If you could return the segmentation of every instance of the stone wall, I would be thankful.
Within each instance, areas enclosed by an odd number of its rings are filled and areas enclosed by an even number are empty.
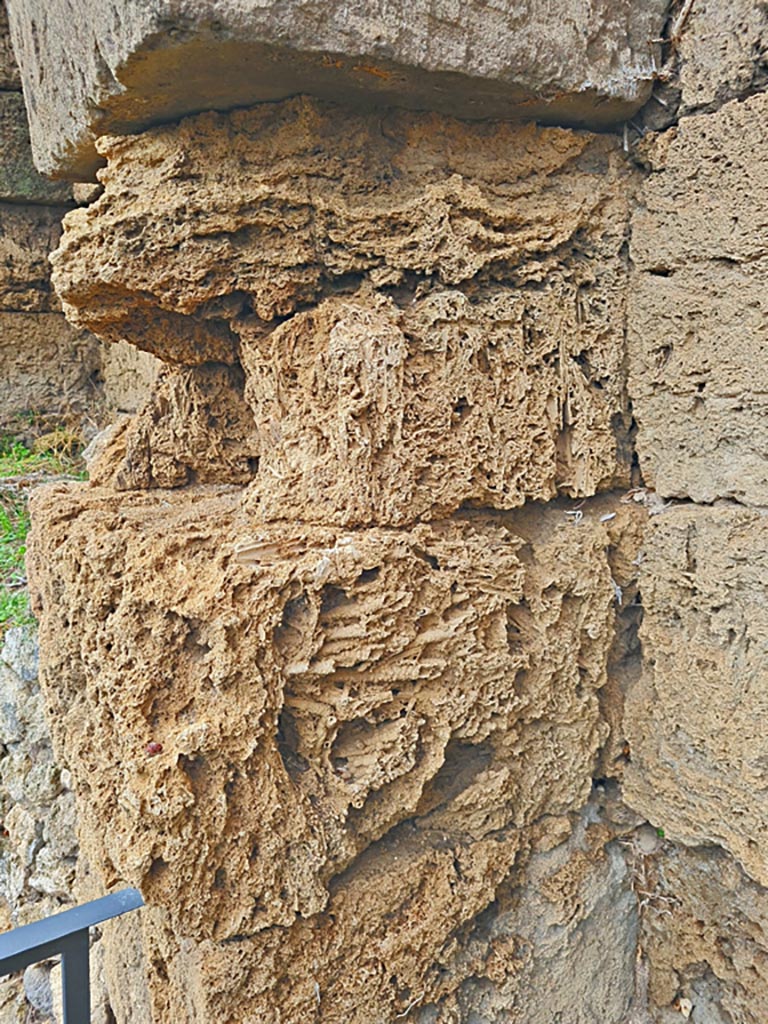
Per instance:
[[[72,201],[72,187],[62,183],[50,183],[37,172],[32,162],[26,114],[16,65],[10,48],[5,8],[0,7],[0,183],[0,394],[0,430],[22,434],[33,417],[43,431],[55,418],[59,420],[71,413],[82,416],[89,404],[97,405],[100,386],[100,345],[93,336],[70,325],[61,312],[60,304],[51,287],[48,256],[59,240],[61,218]]]
[[[58,911],[72,900],[77,850],[74,795],[69,774],[56,767],[44,715],[43,700],[37,681],[37,645],[33,630],[16,627],[5,633],[0,648],[0,821],[0,911],[3,928],[22,925]],[[0,1013],[4,1022],[26,1022],[31,1005],[42,1017],[50,1017],[53,1001],[48,965],[26,971],[24,979],[4,978],[0,983]]]
[[[768,15],[749,2],[674,4],[643,92],[655,90],[646,107],[613,134],[359,105],[303,96],[231,111],[206,111],[150,128],[125,54],[110,67],[142,114],[97,141],[103,190],[68,216],[54,259],[54,283],[71,325],[163,363],[146,407],[105,436],[88,484],[55,484],[35,496],[30,567],[41,641],[41,679],[54,747],[78,797],[82,898],[128,883],[141,887],[148,908],[105,930],[104,971],[117,1024],[169,1021],[368,1024],[405,1019],[422,1024],[673,1024],[762,1024],[768,1012],[765,806],[765,467],[763,455],[764,57]],[[72,174],[99,129],[98,119],[71,128]],[[140,65],[147,34],[110,41],[130,49]],[[184,22],[185,43],[216,31],[201,15],[200,29]],[[42,67],[25,52],[32,96]],[[21,4],[12,6],[18,36],[27,31]]]
[[[11,46],[5,5],[0,2],[0,432],[30,438],[64,422],[83,429],[88,436],[103,422],[108,410],[134,411],[143,402],[155,370],[150,360],[127,359],[116,347],[105,348],[93,334],[70,324],[63,315],[60,301],[51,287],[48,256],[56,247],[61,233],[61,218],[76,202],[71,184],[46,180],[33,165],[27,118],[19,73]]]

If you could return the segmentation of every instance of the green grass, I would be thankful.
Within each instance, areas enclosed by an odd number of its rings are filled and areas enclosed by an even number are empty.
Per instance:
[[[0,479],[4,479],[34,475],[73,475],[80,469],[81,461],[73,452],[71,436],[63,432],[53,432],[44,439],[48,443],[37,450],[31,450],[22,443],[10,437],[0,437]]]
[[[35,443],[33,451],[13,437],[0,437],[0,641],[7,628],[31,624],[35,622],[30,610],[25,567],[26,540],[30,525],[27,504],[27,492],[31,483],[44,481],[46,477],[68,477],[81,480],[85,476],[78,453],[77,439],[61,429],[48,434]]]
[[[30,624],[33,620],[29,607],[29,601],[26,587],[25,567],[26,539],[29,528],[29,517],[25,497],[13,491],[0,492],[0,637],[9,626]]]

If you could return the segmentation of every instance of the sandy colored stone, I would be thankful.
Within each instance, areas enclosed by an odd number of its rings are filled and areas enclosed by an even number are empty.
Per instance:
[[[30,312],[49,312],[61,308],[51,286],[50,279],[49,253],[57,246],[61,232],[61,219],[67,208],[30,205],[0,204],[0,310]]]
[[[659,49],[650,42],[660,36],[666,9],[665,0],[591,0],[466,2],[414,0],[352,7],[336,0],[314,5],[292,0],[277,4],[239,0],[125,0],[100,3],[84,0],[9,0],[12,35],[30,105],[36,161],[43,171],[85,180],[95,167],[94,135],[135,131],[200,110],[241,107],[303,93],[349,102],[435,109],[468,117],[514,117],[603,126],[626,120],[646,99]]]
[[[81,797],[82,843],[107,886],[119,879],[138,884],[151,904],[167,908],[178,935],[219,940],[270,929],[284,963],[294,927],[299,945],[316,932],[312,921],[335,901],[357,922],[361,899],[369,900],[377,976],[388,962],[387,941],[403,948],[412,981],[447,938],[491,902],[496,888],[533,841],[541,819],[565,815],[585,802],[604,731],[596,695],[604,683],[616,601],[604,552],[608,536],[597,515],[573,528],[561,508],[503,517],[477,514],[402,531],[378,529],[350,534],[284,523],[256,529],[238,509],[237,489],[188,488],[182,493],[116,495],[81,485],[37,492],[30,566],[42,633],[42,671],[57,750],[66,758]],[[415,930],[407,942],[384,911],[403,902]],[[328,958],[344,957],[345,939],[328,918]],[[386,985],[385,1006],[398,995]]]
[[[102,366],[105,401],[109,409],[114,413],[133,413],[140,409],[149,398],[161,365],[154,356],[123,342],[103,346],[102,355]]]
[[[100,344],[91,334],[73,328],[60,313],[7,313],[0,313],[0,424],[11,430],[28,414],[46,417],[53,416],[59,420],[71,413],[81,415],[98,407],[100,394]]]
[[[430,858],[438,869],[425,873],[418,891],[409,883],[419,852],[412,842],[402,842],[402,857],[367,861],[359,875],[345,875],[345,886],[332,893],[328,910],[309,921],[218,942],[180,940],[165,911],[153,906],[105,927],[106,964],[112,1005],[121,1024],[178,1019],[234,1024],[312,1019],[318,1008],[327,1024],[394,1019],[408,1007],[418,1021],[470,1022],[479,1012],[492,1024],[548,1024],[574,1006],[584,1020],[624,1021],[632,987],[637,931],[637,913],[630,872],[592,800],[581,815],[544,821],[532,845],[496,890],[494,901],[472,920],[455,930],[459,899],[467,896],[482,860],[456,858],[445,886],[447,859]],[[432,965],[419,911],[428,907],[430,940],[439,916],[438,905],[448,919],[439,925],[446,936]],[[375,963],[378,956],[387,958],[383,970]],[[385,868],[394,871],[379,885]]]
[[[119,490],[142,490],[156,487],[171,488],[184,486],[189,483],[249,483],[259,466],[259,435],[254,418],[243,397],[243,374],[239,367],[209,364],[178,370],[168,370],[143,351],[139,356],[154,363],[155,382],[151,393],[137,416],[122,429],[110,432],[100,453],[90,466],[90,479],[100,484],[109,484]]]
[[[492,508],[514,508],[528,499],[548,500],[559,492],[579,496],[629,482],[629,465],[617,451],[617,421],[622,400],[621,347],[605,350],[604,323],[580,323],[578,308],[563,303],[563,288],[553,281],[543,296],[492,286],[469,297],[459,289],[440,289],[400,306],[390,298],[363,295],[327,300],[308,313],[299,313],[264,339],[242,328],[242,359],[246,376],[245,393],[261,435],[259,473],[250,491],[249,506],[261,519],[291,518],[324,522],[401,524],[423,517],[437,518],[467,503]]]
[[[768,614],[765,585],[768,557],[768,519],[763,512],[724,504],[709,508],[677,506],[651,519],[639,584],[645,613],[641,631],[644,671],[627,696],[625,727],[632,757],[624,772],[624,793],[629,804],[676,841],[722,847],[733,854],[752,878],[764,885],[768,882],[767,788],[768,752],[765,739]]]
[[[762,383],[766,366],[767,314],[765,280],[768,269],[767,223],[768,151],[763,125],[768,112],[768,96],[762,93],[741,103],[731,102],[714,114],[689,117],[659,141],[654,172],[643,186],[633,219],[631,253],[634,266],[629,293],[630,390],[638,425],[637,448],[645,480],[665,496],[687,497],[705,503],[727,496],[749,504],[768,504],[768,465],[765,456],[768,404]]]
[[[682,1019],[674,1001],[687,998],[696,1006],[691,1020],[761,1024],[768,1013],[768,950],[766,940],[768,929],[768,891],[749,879],[729,855],[716,848],[687,849],[666,844],[665,852],[655,859],[657,893],[666,897],[669,913],[645,913],[641,940],[650,965],[649,990],[654,1022],[665,1024]]]
[[[365,114],[301,98],[221,115],[206,114],[130,137],[103,139],[100,146],[108,161],[104,194],[87,208],[74,211],[66,218],[65,235],[53,259],[55,284],[72,318],[107,340],[126,339],[171,363],[235,360],[237,318],[247,317],[269,329],[329,292],[345,291],[364,278],[380,289],[409,291],[501,280],[517,286],[540,284],[559,272],[573,278],[569,305],[581,304],[583,316],[609,300],[599,286],[604,278],[611,298],[623,265],[618,258],[625,231],[626,200],[616,193],[629,172],[613,139],[555,129],[464,123],[447,118],[400,112]],[[608,311],[593,310],[592,316],[606,318],[606,343],[611,344]]]
[[[10,38],[7,13],[4,1],[0,5],[0,90],[21,90],[21,83],[19,71],[13,52]]]
[[[293,516],[311,521],[400,523],[422,514],[442,515],[467,502],[504,508],[563,492],[579,497],[629,481],[628,415],[624,385],[624,319],[626,202],[619,185],[633,180],[614,141],[586,134],[506,125],[469,125],[430,114],[361,115],[302,99],[229,115],[201,115],[178,126],[104,142],[109,161],[102,198],[67,217],[63,243],[54,256],[55,280],[70,320],[112,342],[124,338],[170,363],[241,362],[263,461],[254,496],[255,514],[271,519]],[[121,476],[130,483],[159,477],[133,457]],[[157,430],[174,435],[179,453],[190,446],[183,417]],[[243,482],[222,463],[214,480]],[[246,426],[240,447],[253,448]],[[364,376],[363,393],[356,394],[358,370]]]
[[[768,12],[765,5],[748,0],[695,0],[685,24],[678,47],[679,65],[678,73],[681,92],[680,114],[685,116],[693,112],[714,110],[733,98],[743,97],[764,88],[768,82]]]
[[[448,869],[449,849],[425,875],[418,889],[409,884],[419,851],[406,841],[400,860],[367,864],[361,875],[347,877],[344,888],[333,894],[328,911],[309,922],[298,922],[287,935],[281,928],[219,944],[207,941],[196,947],[179,942],[163,915],[154,909],[143,915],[145,957],[164,958],[169,985],[153,985],[153,1019],[188,1018],[224,1024],[313,1020],[318,1012],[327,1024],[398,1020],[398,1012],[421,1022],[452,1024],[480,1019],[495,1024],[547,1024],[576,1006],[582,1020],[623,1021],[631,994],[637,917],[626,868],[603,825],[596,824],[591,804],[582,815],[547,822],[532,853],[521,857],[496,891],[494,901],[458,929],[458,900],[464,898],[463,914],[471,914],[479,902],[473,893],[488,852],[477,851],[477,860],[458,857]],[[429,962],[431,940],[443,938],[435,962]],[[380,925],[386,906],[386,931]],[[385,867],[394,873],[382,878]]]
[[[0,177],[0,202],[41,203],[54,204],[67,202],[71,197],[71,186],[63,183],[50,182],[39,173],[33,164],[25,106],[21,92],[0,92]]]

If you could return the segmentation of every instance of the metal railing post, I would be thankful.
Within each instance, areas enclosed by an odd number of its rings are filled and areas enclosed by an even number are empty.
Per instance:
[[[63,1024],[89,1024],[90,1020],[89,934],[88,928],[69,935],[62,945],[62,984]]]
[[[31,964],[61,954],[62,961],[63,1024],[90,1024],[89,931],[91,927],[143,906],[143,900],[137,889],[126,889],[1,934],[0,935],[0,976],[17,972]]]

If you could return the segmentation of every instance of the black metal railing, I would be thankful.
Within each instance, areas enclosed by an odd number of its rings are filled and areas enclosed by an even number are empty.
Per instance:
[[[128,888],[19,928],[0,934],[0,976],[22,970],[31,964],[60,954],[62,958],[62,982],[63,1024],[90,1024],[89,928],[143,906],[143,899],[136,889]]]

